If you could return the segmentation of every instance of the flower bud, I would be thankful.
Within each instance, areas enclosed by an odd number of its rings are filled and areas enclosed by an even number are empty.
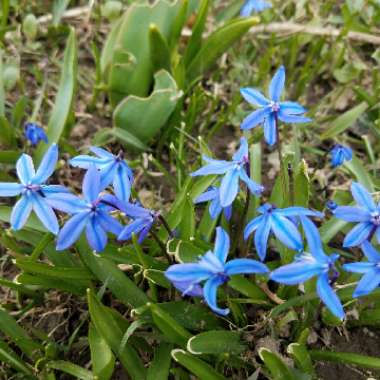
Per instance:
[[[22,29],[25,36],[29,41],[33,41],[36,37],[38,32],[38,22],[36,18],[33,14],[29,14],[23,19]]]

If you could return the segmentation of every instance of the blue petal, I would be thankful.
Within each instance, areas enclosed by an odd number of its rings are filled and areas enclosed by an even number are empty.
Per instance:
[[[277,139],[277,130],[278,126],[276,125],[276,121],[275,117],[272,112],[266,118],[264,122],[264,134],[265,140],[269,145],[273,145],[276,143]]]
[[[243,170],[240,170],[240,178],[247,186],[251,193],[259,197],[264,190],[264,187],[261,185],[252,180],[247,174],[245,170],[241,169]]]
[[[343,247],[348,247],[357,246],[363,243],[369,236],[373,228],[373,224],[371,223],[363,222],[361,223],[360,223],[351,230],[346,236],[343,243]]]
[[[124,165],[119,165],[116,172],[114,179],[113,185],[115,194],[118,198],[126,202],[129,201],[130,196],[131,192],[131,184],[130,180],[129,173]]]
[[[232,213],[232,207],[231,205],[226,207],[223,210],[225,219],[228,221],[231,219]]]
[[[98,252],[102,252],[104,249],[107,243],[107,235],[106,233],[98,221],[95,215],[93,215],[89,221],[86,226],[86,236],[90,246],[91,246],[94,251]]]
[[[212,188],[206,191],[197,197],[193,202],[196,204],[209,201],[219,196],[219,192],[217,188],[215,187]]]
[[[216,236],[214,248],[214,253],[221,263],[224,264],[226,261],[229,252],[230,244],[230,240],[229,236],[225,230],[221,227],[217,227],[216,230]]]
[[[280,108],[281,112],[287,115],[295,115],[302,114],[306,112],[306,109],[298,103],[289,101],[285,101],[280,103]]]
[[[105,164],[105,161],[98,158],[87,155],[79,155],[69,160],[69,164],[74,167],[78,167],[83,169],[87,169],[92,165],[100,166]]]
[[[229,310],[228,308],[224,309],[219,308],[217,305],[217,288],[225,282],[224,278],[223,278],[219,276],[215,276],[211,278],[205,283],[203,290],[204,292],[204,298],[209,307],[216,313],[221,315],[224,316],[228,315],[230,311]]]
[[[317,227],[306,217],[302,216],[301,219],[304,231],[308,244],[310,252],[316,260],[321,262],[325,262],[327,258],[326,254],[324,252],[321,239]]]
[[[267,118],[269,115],[271,111],[271,107],[264,107],[256,110],[249,114],[243,121],[241,125],[241,130],[246,130],[251,129],[264,122],[265,118]]]
[[[102,190],[104,189],[114,181],[115,175],[119,166],[115,161],[112,161],[102,166],[100,170],[99,169],[101,181],[100,187]]]
[[[47,194],[45,199],[48,204],[55,209],[70,214],[74,214],[88,210],[89,212],[89,207],[86,202],[81,199],[73,194],[61,193],[55,194]]]
[[[179,281],[181,282],[172,281],[173,284],[175,288],[179,290],[182,294],[182,296],[201,297],[203,297],[203,289],[199,284],[190,282],[191,281]]]
[[[138,242],[140,245],[144,241],[152,227],[153,223],[151,222],[145,226],[141,231],[138,238]]]
[[[184,264],[175,264],[170,266],[165,272],[165,276],[172,282],[183,282],[185,281],[194,283],[198,283],[209,278],[212,273],[208,270],[200,265],[196,263],[186,263]]]
[[[100,174],[98,170],[96,169],[95,165],[91,165],[87,171],[84,177],[82,188],[83,194],[87,202],[91,203],[97,200],[99,195],[100,189]]]
[[[254,89],[250,88],[241,88],[240,91],[241,94],[247,102],[256,106],[260,107],[264,107],[268,105],[269,105],[270,101],[260,92]]]
[[[258,227],[256,231],[254,239],[255,245],[259,257],[263,262],[266,256],[266,255],[268,240],[271,229],[271,217],[267,215],[265,215],[263,221]]]
[[[368,260],[373,263],[380,263],[380,254],[373,246],[370,242],[366,241],[361,245],[361,248]]]
[[[46,152],[43,157],[35,176],[31,181],[35,184],[40,184],[45,183],[48,178],[52,175],[55,169],[58,158],[58,148],[57,144],[52,144]]]
[[[272,230],[275,236],[284,244],[288,247],[297,251],[303,250],[303,245],[302,238],[298,230],[293,223],[285,217],[282,216],[275,213],[272,213],[271,224]]]
[[[243,136],[240,140],[240,146],[238,150],[233,154],[233,161],[236,161],[240,163],[241,161],[249,159],[248,158],[248,143],[246,138],[244,137]]]
[[[249,17],[253,11],[253,1],[251,0],[247,0],[241,9],[240,14],[241,17]]]
[[[285,114],[280,108],[280,112],[279,110],[278,115],[279,120],[280,120],[285,123],[307,123],[312,121],[312,119],[306,117],[295,115],[289,115]]]
[[[362,277],[353,293],[353,297],[358,297],[366,295],[370,293],[376,289],[379,286],[380,282],[380,271],[378,268],[374,268],[370,271],[369,271]]]
[[[258,216],[250,221],[246,226],[244,230],[244,239],[247,240],[249,236],[250,235],[258,228],[260,224],[264,222],[264,216]]]
[[[370,211],[374,211],[376,210],[376,206],[373,200],[371,195],[360,183],[354,182],[353,182],[351,186],[351,189],[352,195],[355,200],[358,204],[359,205],[365,208]]]
[[[70,193],[70,190],[64,186],[62,185],[41,185],[41,191],[42,191],[44,195],[62,193]]]
[[[133,204],[125,202],[123,202],[114,197],[110,199],[109,195],[105,196],[101,198],[104,199],[112,204],[115,204],[116,208],[117,208],[131,218],[135,218],[146,219],[152,218],[151,214],[151,210],[143,208],[143,207]]]
[[[308,216],[312,216],[320,218],[324,218],[324,213],[313,210],[310,210],[306,208],[302,207],[292,206],[294,207],[290,207],[282,209],[276,209],[273,211],[277,214],[288,217],[291,216],[302,216],[300,215]]]
[[[258,261],[244,258],[231,260],[225,264],[225,274],[231,276],[229,275],[241,274],[264,273],[270,272],[266,265]]]
[[[120,234],[123,228],[123,226],[114,218],[104,211],[102,210],[98,210],[97,213],[97,218],[102,227],[105,231],[111,232],[116,235]]]
[[[275,102],[279,102],[282,93],[284,88],[285,82],[285,68],[284,66],[280,66],[280,67],[274,75],[271,81],[269,88],[269,96],[271,100]]]
[[[32,202],[29,196],[22,196],[16,203],[14,207],[13,208],[10,219],[10,222],[13,230],[20,230],[25,224],[32,210]]]
[[[19,195],[22,191],[24,187],[20,184],[16,183],[7,183],[1,182],[0,185],[0,196],[3,197],[9,197]]]
[[[59,231],[59,227],[58,222],[56,215],[53,210],[46,201],[45,198],[38,194],[33,194],[31,197],[34,211],[46,229],[56,235]]]
[[[342,320],[345,315],[342,305],[338,297],[334,291],[331,287],[329,283],[328,275],[329,274],[325,273],[318,277],[317,284],[317,292],[319,296],[328,309],[338,318]]]
[[[333,211],[334,216],[345,221],[350,222],[365,222],[370,220],[371,216],[368,210],[362,208],[349,206],[337,206]]]
[[[58,251],[66,249],[76,242],[87,224],[91,216],[91,212],[83,212],[75,215],[65,223],[58,236],[57,240],[57,244],[56,248]]]
[[[137,219],[132,222],[126,226],[124,228],[121,232],[118,237],[118,240],[127,240],[131,239],[133,233],[136,235],[152,222],[151,221],[146,219]]]
[[[235,165],[233,162],[226,161],[222,160],[212,160],[212,161],[209,159],[211,162],[192,173],[191,172],[191,176],[201,176],[213,174],[223,174],[227,172],[231,167]]]
[[[353,156],[353,153],[351,148],[347,147],[343,147],[343,153],[346,160],[348,161],[352,160]]]
[[[220,214],[223,208],[222,207],[220,204],[220,202],[219,195],[214,199],[210,202],[209,208],[209,212],[210,216],[213,220],[217,218]]]
[[[35,171],[32,159],[29,155],[25,154],[22,154],[20,158],[17,160],[16,167],[17,174],[22,184],[27,185],[29,184],[31,180],[35,175]]]
[[[278,282],[282,284],[290,285],[294,285],[305,282],[316,275],[320,274],[322,270],[321,266],[317,263],[302,261],[296,261],[296,262],[283,266],[275,270],[270,274],[270,278],[274,281]]]
[[[236,197],[238,193],[239,187],[239,170],[235,169],[231,169],[226,173],[221,182],[220,191],[220,203],[222,207],[226,207],[232,204]]]
[[[90,151],[97,155],[98,157],[109,160],[115,160],[116,158],[113,154],[102,148],[94,146],[93,145],[90,149]]]
[[[349,272],[358,273],[366,273],[369,271],[373,270],[375,267],[374,263],[368,262],[357,262],[353,263],[343,264],[343,269]]]

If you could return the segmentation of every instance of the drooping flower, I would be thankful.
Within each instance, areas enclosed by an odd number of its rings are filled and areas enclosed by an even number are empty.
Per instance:
[[[212,159],[204,155],[202,159],[208,163],[204,166],[191,174],[193,176],[201,176],[215,174],[223,175],[220,188],[219,190],[220,204],[223,208],[230,206],[233,202],[237,195],[239,190],[239,179],[245,183],[251,192],[257,196],[261,194],[264,188],[252,180],[247,173],[249,168],[248,141],[243,137],[241,140],[241,145],[237,152],[232,156],[232,161],[218,160]]]
[[[71,194],[52,194],[47,196],[47,202],[56,209],[67,213],[73,215],[65,224],[58,235],[56,250],[63,250],[68,248],[78,240],[83,230],[85,230],[87,239],[90,245],[95,251],[100,252],[104,250],[108,240],[107,233],[108,232],[118,235],[122,229],[122,225],[114,218],[110,215],[110,211],[116,208],[109,205],[109,202],[103,202],[103,196],[99,194],[102,188],[100,174],[94,165],[90,165],[88,170],[85,174],[82,186],[83,195],[83,199]]]
[[[346,236],[343,243],[343,247],[349,247],[361,245],[365,240],[369,240],[375,233],[379,243],[380,241],[380,205],[375,203],[370,193],[360,184],[354,181],[351,186],[351,192],[354,199],[357,203],[357,207],[349,206],[338,206],[331,210],[334,216],[348,222],[359,222]]]
[[[262,0],[246,0],[246,1],[242,8],[241,9],[240,15],[243,17],[249,17],[253,12],[258,13],[264,11],[264,10],[272,7],[272,4],[266,1]]]
[[[63,186],[57,185],[46,185],[47,181],[54,171],[58,158],[58,147],[54,143],[46,152],[36,173],[32,158],[26,154],[22,154],[16,164],[16,170],[20,183],[0,183],[0,197],[11,197],[21,195],[21,197],[16,203],[12,211],[10,219],[11,226],[15,230],[20,230],[25,224],[32,210],[34,211],[46,229],[54,234],[58,234],[59,228],[57,218],[53,210],[46,201],[46,196],[53,193],[65,193],[69,191]]]
[[[331,163],[334,168],[340,166],[346,161],[351,161],[353,156],[352,149],[348,147],[344,146],[340,144],[336,144],[332,149],[330,152],[331,156]]]
[[[26,139],[30,141],[30,142],[33,146],[37,145],[40,141],[45,141],[43,142],[48,143],[48,139],[46,134],[44,130],[38,124],[30,122],[31,123],[26,123],[24,127],[24,135]]]
[[[244,119],[240,128],[246,130],[251,129],[263,123],[265,141],[270,145],[274,145],[277,140],[277,136],[278,120],[287,123],[304,123],[312,120],[301,115],[306,112],[305,108],[295,102],[287,101],[280,102],[280,98],[284,88],[285,80],[285,69],[282,65],[273,77],[269,87],[269,100],[260,92],[252,88],[242,88],[240,91],[245,100],[258,108]]]
[[[126,202],[129,201],[131,190],[131,186],[133,182],[133,173],[125,160],[123,151],[120,151],[118,155],[116,156],[102,148],[96,147],[91,147],[90,149],[97,157],[86,155],[80,155],[75,157],[70,160],[70,164],[75,167],[79,167],[87,170],[91,164],[95,165],[100,170],[101,176],[101,188],[105,188],[112,183],[115,195],[120,199]]]
[[[232,206],[230,205],[224,208],[221,205],[220,200],[219,189],[215,186],[211,186],[210,188],[195,199],[194,202],[196,204],[210,201],[209,209],[209,213],[212,219],[216,219],[220,214],[223,211],[226,220],[230,220],[232,211]]]
[[[353,294],[354,297],[358,297],[366,295],[370,293],[376,289],[380,284],[380,253],[366,240],[361,246],[361,248],[368,260],[368,262],[358,262],[354,263],[344,264],[343,267],[346,271],[363,274],[363,276],[359,282]]]
[[[217,227],[216,232],[216,239],[213,251],[209,251],[199,258],[198,262],[192,263],[174,264],[166,270],[165,275],[179,290],[187,294],[191,291],[195,291],[200,283],[204,283],[203,288],[203,296],[207,304],[214,312],[224,316],[229,313],[229,309],[222,309],[217,306],[217,290],[219,286],[229,281],[229,276],[239,274],[268,273],[269,271],[266,265],[255,260],[243,258],[226,261],[229,252],[230,244],[230,240],[228,235],[221,227]],[[185,283],[188,287],[184,290]]]
[[[257,253],[262,261],[265,259],[268,241],[271,232],[284,244],[288,247],[294,250],[299,251],[303,249],[303,244],[302,237],[295,224],[293,218],[300,216],[312,216],[322,218],[323,214],[317,211],[310,210],[302,207],[290,207],[282,209],[268,203],[265,203],[256,210],[261,214],[250,221],[245,228],[244,233],[244,238],[247,239],[252,232],[256,231],[254,240]]]
[[[296,256],[295,260],[292,264],[285,265],[273,271],[270,275],[271,279],[282,284],[290,285],[294,285],[302,283],[314,277],[317,277],[317,293],[326,306],[334,315],[340,319],[344,319],[344,312],[343,307],[338,297],[330,285],[337,279],[339,274],[336,269],[334,263],[339,258],[339,254],[325,255],[317,227],[307,218],[301,215],[301,220],[307,240],[310,252],[304,252]]]

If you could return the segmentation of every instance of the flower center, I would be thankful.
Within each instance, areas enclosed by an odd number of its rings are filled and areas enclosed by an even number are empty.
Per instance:
[[[380,224],[380,215],[378,211],[376,211],[371,213],[371,222],[377,226],[379,226]]]
[[[228,281],[230,280],[228,279],[230,279],[228,275],[227,276],[224,272],[220,272],[216,275],[221,279],[221,281],[224,283]]]
[[[39,185],[33,184],[29,184],[25,186],[25,190],[35,192],[37,192],[41,190],[41,186]]]
[[[278,102],[271,102],[270,105],[273,113],[274,112],[279,112],[280,108],[280,106]]]
[[[125,151],[121,150],[117,153],[119,154],[116,156],[116,161],[118,161],[119,162],[124,160],[124,152]]]

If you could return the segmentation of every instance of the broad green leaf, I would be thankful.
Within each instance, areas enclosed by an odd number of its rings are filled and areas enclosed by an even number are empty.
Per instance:
[[[47,363],[47,367],[56,370],[64,372],[77,378],[77,379],[86,380],[96,380],[92,373],[86,369],[75,364],[74,363],[62,360],[58,360],[56,361],[51,361]]]
[[[28,379],[37,379],[37,377],[33,375],[33,371],[31,367],[25,363],[25,361],[20,358],[6,343],[0,340],[0,362],[6,363],[19,372],[27,376]]]
[[[274,380],[298,380],[292,373],[287,365],[275,354],[266,348],[261,348],[259,351],[259,355],[272,375],[271,379]]]
[[[307,171],[307,165],[305,161],[306,160],[302,160],[295,174],[294,179],[294,204],[298,206],[307,207],[309,206],[310,186],[310,180]]]
[[[360,116],[367,110],[368,106],[365,102],[363,102],[336,118],[330,125],[326,131],[320,136],[322,140],[331,138],[335,137],[353,125]]]
[[[67,123],[69,119],[74,99],[77,76],[77,45],[75,33],[75,30],[71,27],[63,59],[62,70],[58,90],[53,108],[48,122],[47,133],[48,139],[50,144],[59,142],[60,138],[64,132]],[[48,144],[40,144],[36,152],[37,161],[39,161],[44,153],[48,148]]]
[[[123,338],[123,332],[114,318],[100,302],[92,292],[88,289],[88,303],[91,320],[100,336],[105,340],[112,350],[113,352],[119,359],[133,380],[145,379],[146,371],[141,360],[136,352],[128,343],[124,345],[122,350],[119,349]]]
[[[374,192],[374,185],[370,175],[368,171],[364,166],[362,162],[354,155],[351,161],[345,161],[344,165],[356,178],[358,182],[360,182],[363,186],[367,188],[369,192]]]
[[[166,72],[171,72],[171,67],[170,52],[168,44],[164,36],[160,32],[156,25],[152,23],[149,27],[149,39],[150,53],[150,57],[152,64],[152,68],[154,73],[162,69],[168,71]]]
[[[196,355],[207,354],[213,354],[217,355],[222,354],[241,354],[246,348],[245,344],[241,340],[240,333],[233,331],[220,330],[216,331],[208,331],[197,335],[190,338],[187,344],[187,350],[191,353]]]
[[[298,343],[292,343],[288,346],[287,350],[289,354],[293,357],[298,368],[304,372],[314,375],[314,370],[312,361],[308,351],[305,345]]]
[[[264,301],[268,301],[268,298],[266,294],[253,282],[242,276],[238,275],[233,275],[235,276],[231,276],[231,278],[229,282],[229,286],[234,289],[248,297],[254,300]]]
[[[225,377],[220,374],[212,367],[207,363],[185,351],[180,349],[176,349],[172,351],[172,356],[176,362],[177,362],[187,369],[197,377],[201,380],[225,380]]]
[[[162,342],[155,350],[154,357],[149,366],[147,376],[147,380],[167,380],[169,377],[169,373],[171,361],[171,352],[173,348],[173,344]]]
[[[114,127],[124,129],[144,143],[149,142],[160,130],[165,124],[171,114],[174,110],[181,95],[174,80],[166,70],[160,70],[155,75],[155,88],[149,97],[143,98],[132,95],[129,96],[119,103],[114,112],[113,117]]]

